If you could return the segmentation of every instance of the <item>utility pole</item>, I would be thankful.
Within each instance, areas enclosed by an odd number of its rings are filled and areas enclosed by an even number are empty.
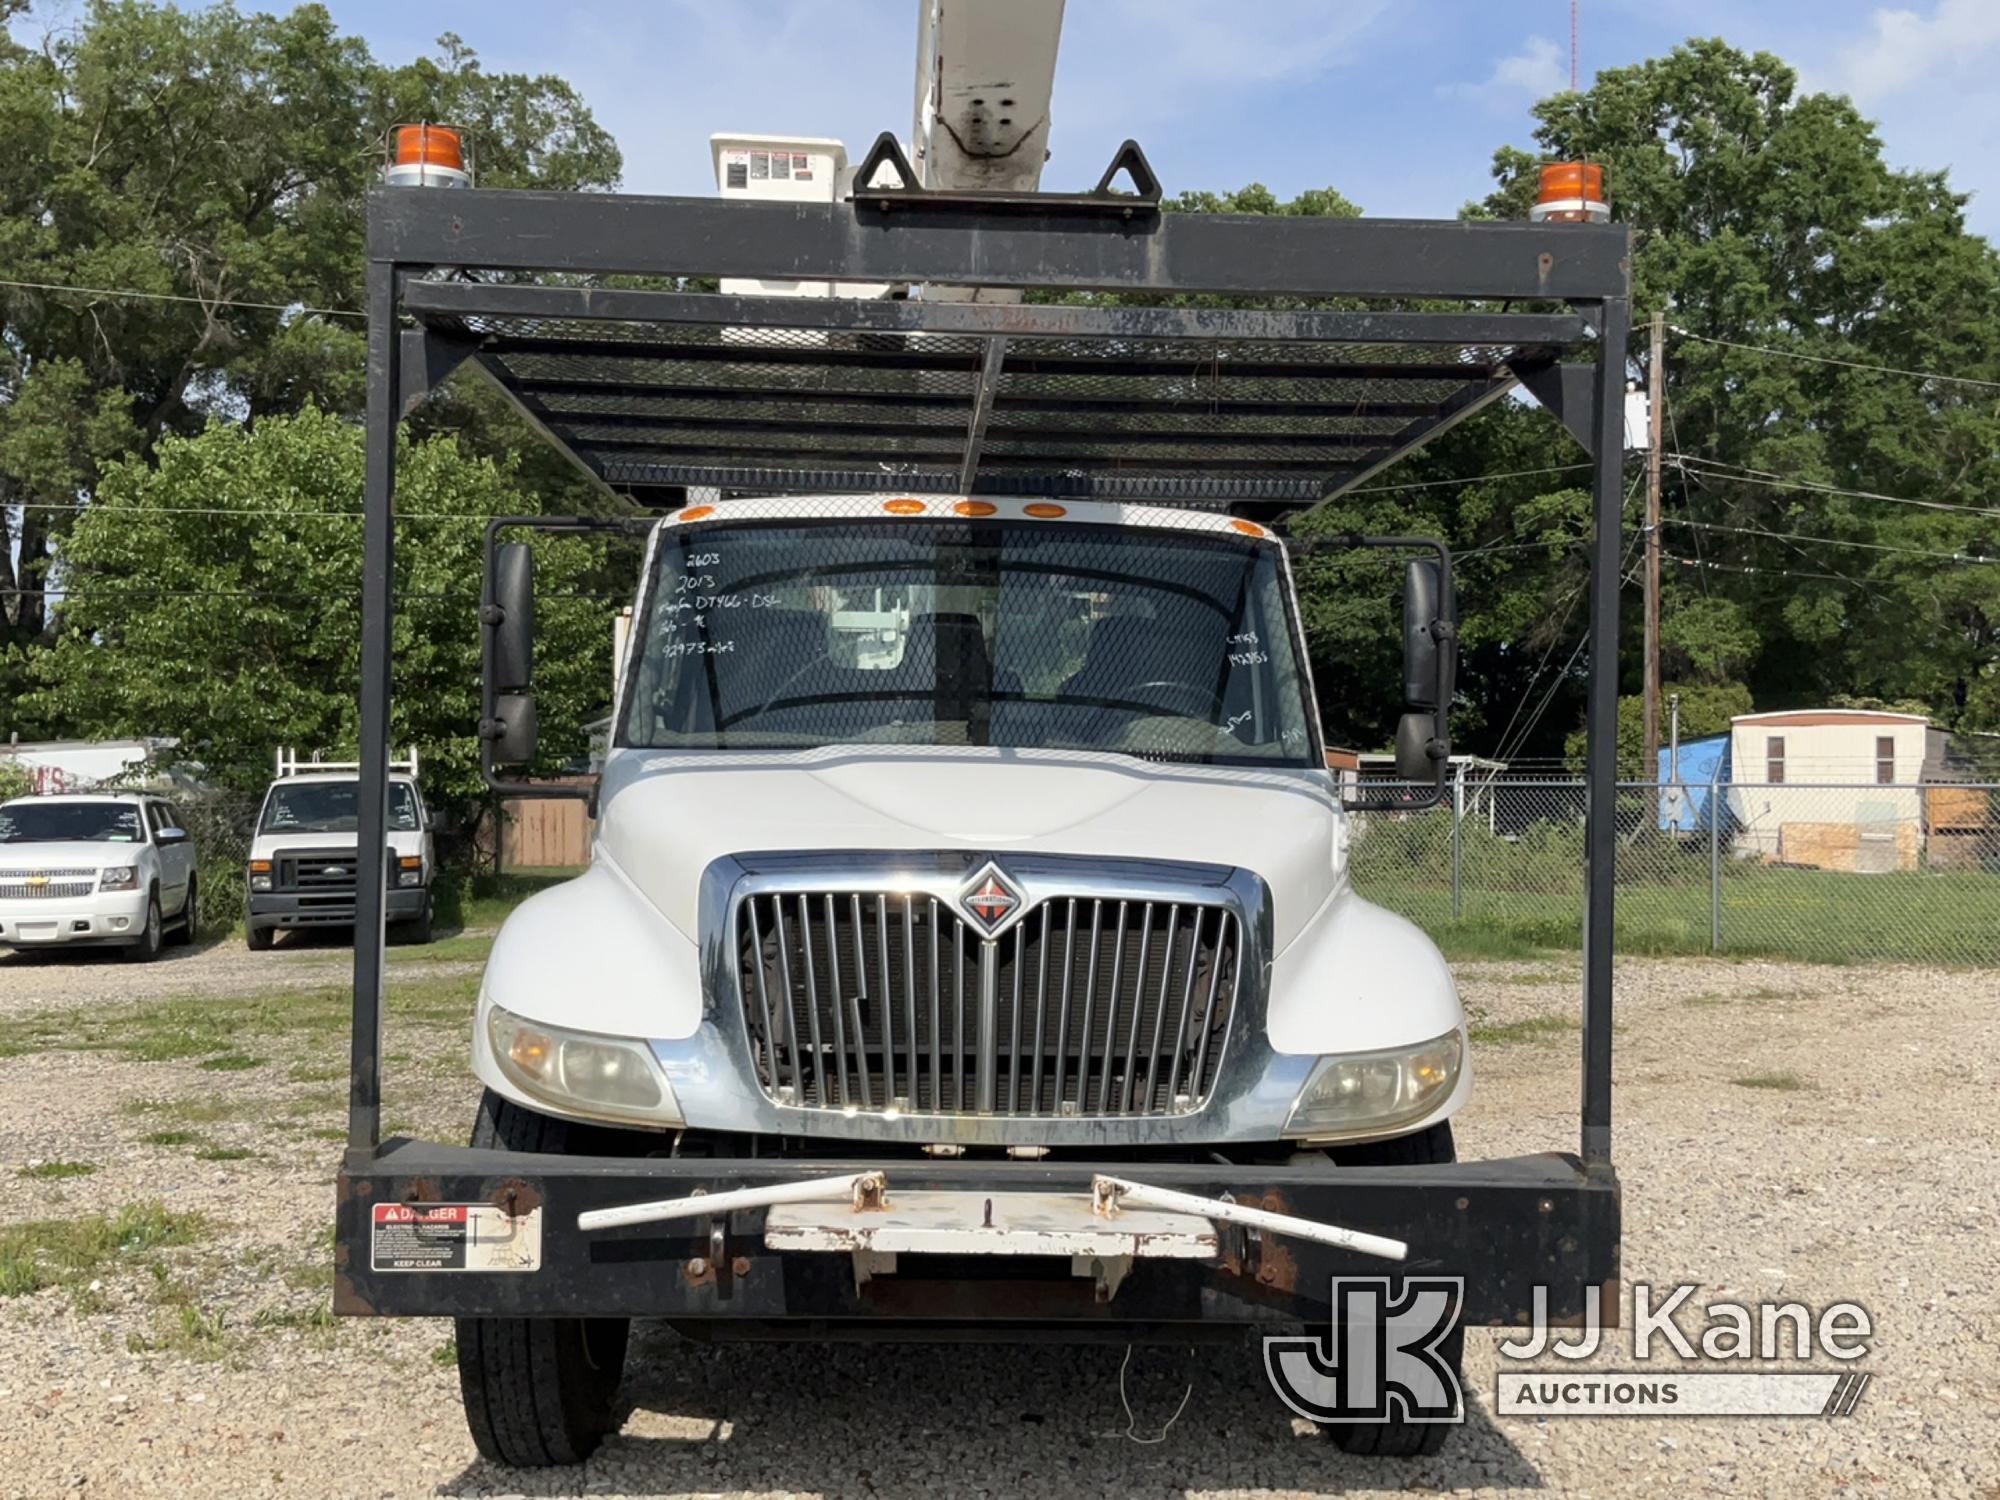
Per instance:
[[[1648,377],[1648,465],[1645,527],[1643,737],[1645,759],[1642,774],[1648,780],[1657,779],[1660,720],[1660,544],[1663,426],[1664,312],[1655,312],[1651,320]]]

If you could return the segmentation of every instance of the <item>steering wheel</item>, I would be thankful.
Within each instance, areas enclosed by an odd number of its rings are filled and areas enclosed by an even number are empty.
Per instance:
[[[1136,696],[1159,688],[1181,696],[1183,703],[1193,703],[1193,708],[1186,716],[1206,718],[1213,721],[1219,716],[1225,705],[1224,695],[1220,690],[1207,685],[1180,679],[1159,679],[1138,684],[1130,692]]]
[[[751,711],[730,716],[729,723],[733,724],[762,716],[784,697],[793,684],[822,663],[833,660],[830,650],[822,649],[782,679],[774,691]]]

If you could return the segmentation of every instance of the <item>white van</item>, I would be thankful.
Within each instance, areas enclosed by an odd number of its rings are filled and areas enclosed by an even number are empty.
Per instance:
[[[299,760],[292,750],[279,750],[276,777],[265,795],[247,863],[245,928],[247,945],[256,952],[270,948],[278,931],[309,927],[352,927],[355,920],[359,778],[356,764]],[[419,944],[431,940],[435,859],[432,825],[417,779],[417,754],[411,749],[407,759],[392,765],[389,787],[387,919],[393,935]]]

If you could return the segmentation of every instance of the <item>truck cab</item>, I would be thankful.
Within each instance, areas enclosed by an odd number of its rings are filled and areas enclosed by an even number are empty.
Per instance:
[[[245,928],[247,946],[256,952],[269,949],[280,930],[353,927],[355,919],[359,780],[356,765],[299,759],[295,751],[278,752],[277,773],[262,802],[247,862]],[[429,942],[432,930],[435,853],[431,819],[419,785],[417,753],[414,749],[390,771],[388,790],[386,906],[391,930],[406,942]]]

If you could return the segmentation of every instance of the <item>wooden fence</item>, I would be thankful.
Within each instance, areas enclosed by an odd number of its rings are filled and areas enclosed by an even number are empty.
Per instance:
[[[566,799],[513,799],[503,802],[501,810],[500,869],[582,867],[589,863],[594,824],[582,800]]]

